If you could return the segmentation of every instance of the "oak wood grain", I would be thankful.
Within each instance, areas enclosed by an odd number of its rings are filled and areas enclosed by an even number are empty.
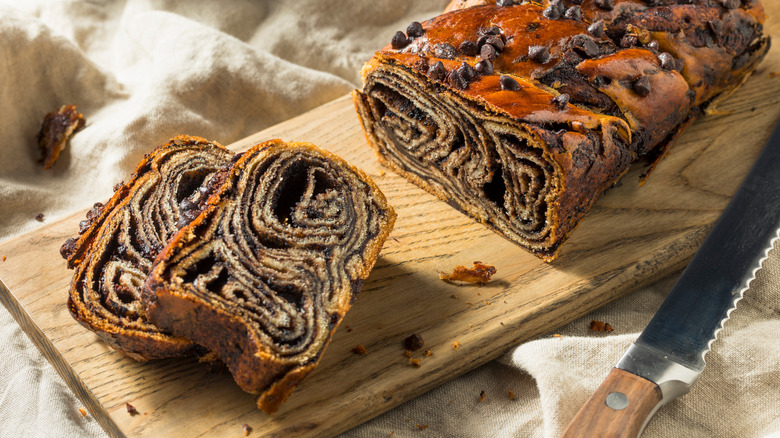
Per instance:
[[[583,438],[595,436],[593,431],[599,431],[598,436],[602,438],[634,438],[638,437],[643,425],[662,399],[661,390],[655,383],[618,368],[613,368],[605,380],[581,408],[567,427],[561,438]],[[607,403],[610,396],[617,396],[618,402]],[[624,397],[625,405],[621,404],[620,396]]]
[[[71,318],[65,306],[70,273],[57,252],[61,243],[76,232],[84,211],[0,244],[0,276],[8,288],[0,288],[2,301],[107,432],[113,436],[209,436],[238,435],[245,422],[253,428],[252,436],[329,436],[348,429],[503,354],[518,342],[548,332],[639,287],[681,269],[694,253],[748,171],[780,116],[780,78],[769,74],[780,70],[780,54],[775,46],[753,76],[719,108],[731,114],[702,117],[684,133],[644,186],[637,185],[643,168],[637,166],[622,179],[622,185],[606,192],[572,235],[553,264],[544,263],[382,167],[368,147],[351,104],[347,96],[229,146],[240,151],[262,140],[310,141],[341,156],[365,170],[376,181],[398,213],[397,223],[361,293],[317,367],[273,417],[257,410],[252,396],[242,392],[227,374],[190,360],[164,360],[141,364],[114,351]],[[494,280],[483,286],[464,286],[442,282],[437,273],[478,260],[497,266]],[[410,365],[401,341],[411,333],[420,333],[434,355],[423,358],[419,368]],[[768,24],[769,35],[780,35],[777,19]],[[780,15],[780,6],[767,1],[766,6],[771,15]],[[359,343],[369,352],[363,357],[350,352]],[[124,406],[129,401],[141,413],[131,417]]]

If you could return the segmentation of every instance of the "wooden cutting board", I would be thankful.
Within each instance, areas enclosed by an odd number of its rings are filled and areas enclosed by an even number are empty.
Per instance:
[[[84,211],[0,244],[0,279],[0,299],[97,421],[112,436],[188,437],[203,436],[243,436],[242,424],[252,427],[251,436],[327,436],[342,432],[505,353],[517,343],[548,332],[639,287],[677,271],[689,260],[749,169],[780,116],[780,78],[770,73],[780,71],[780,53],[774,47],[753,77],[719,108],[730,114],[703,117],[686,131],[642,188],[637,184],[643,168],[637,166],[622,179],[622,185],[605,193],[569,239],[556,262],[547,265],[379,165],[367,145],[350,101],[347,96],[228,146],[237,152],[268,138],[312,142],[349,160],[372,176],[398,213],[397,223],[363,289],[318,366],[273,417],[256,410],[253,397],[241,391],[227,374],[186,358],[139,363],[116,352],[70,317],[65,305],[71,273],[57,251],[62,242],[75,233]],[[479,260],[497,267],[493,282],[483,286],[449,284],[439,280],[439,272]],[[433,355],[414,354],[422,360],[417,368],[404,356],[403,339],[414,332],[420,334]],[[780,35],[777,20],[768,25],[769,35]],[[351,351],[359,344],[367,348],[364,357]],[[138,416],[127,413],[127,401],[138,409]],[[780,13],[780,5],[766,3],[770,12]]]

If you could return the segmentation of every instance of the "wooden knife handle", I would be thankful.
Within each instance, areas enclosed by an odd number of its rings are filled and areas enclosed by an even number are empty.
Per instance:
[[[660,388],[653,382],[618,368],[613,368],[605,380],[579,411],[563,433],[562,438],[587,437],[601,437],[608,438],[629,437],[633,438],[638,436],[645,422],[662,399]]]

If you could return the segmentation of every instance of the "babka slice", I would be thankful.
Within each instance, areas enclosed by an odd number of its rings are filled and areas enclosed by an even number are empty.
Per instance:
[[[362,70],[363,89],[352,94],[368,140],[382,162],[416,184],[547,261],[553,260],[567,237],[598,198],[641,157],[654,162],[675,138],[706,106],[734,90],[753,71],[769,49],[769,39],[762,35],[765,14],[758,0],[731,1],[697,0],[524,1],[454,0],[445,14],[396,33],[390,44],[375,54]]]
[[[258,396],[258,408],[273,413],[300,382],[316,365],[330,339],[374,264],[380,250],[394,223],[395,214],[378,188],[364,173],[337,157],[310,144],[272,140],[251,148],[222,176],[224,183],[210,199],[201,216],[179,231],[160,255],[146,283],[143,300],[150,322],[206,347],[217,354],[226,364],[241,388]]]
[[[73,317],[80,323],[97,334],[116,349],[138,360],[156,359],[183,355],[192,351],[197,346],[186,339],[171,335],[148,322],[145,311],[140,301],[142,288],[155,257],[178,228],[196,216],[199,208],[216,182],[213,178],[217,171],[230,164],[232,154],[220,145],[197,137],[178,136],[144,157],[128,183],[117,186],[115,193],[105,206],[97,203],[81,224],[80,238],[68,240],[60,250],[70,268],[76,268],[70,287],[68,307]]]

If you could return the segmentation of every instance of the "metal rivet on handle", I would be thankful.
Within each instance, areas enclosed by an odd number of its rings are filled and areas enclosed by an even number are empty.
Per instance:
[[[629,401],[627,396],[620,392],[611,392],[606,398],[605,402],[607,406],[615,410],[620,410],[625,409],[629,405]]]

